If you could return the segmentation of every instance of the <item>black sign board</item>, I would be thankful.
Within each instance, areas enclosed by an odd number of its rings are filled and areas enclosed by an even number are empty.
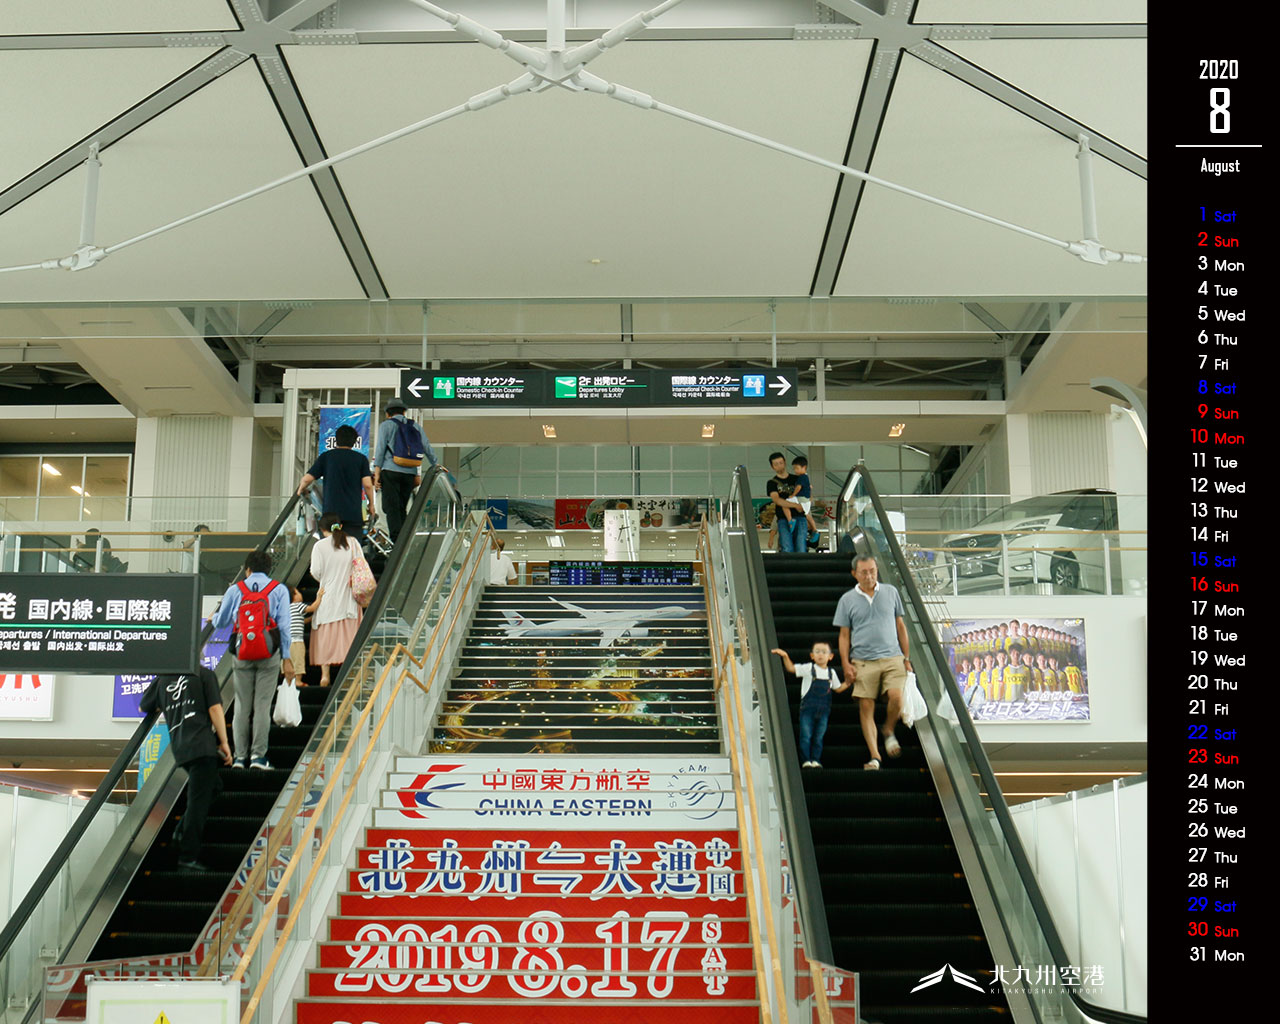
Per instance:
[[[98,675],[191,672],[197,661],[199,585],[197,576],[183,574],[19,573],[0,575],[0,671],[11,673],[71,672]]]
[[[402,370],[399,396],[410,407],[453,408],[535,408],[558,409],[574,408],[717,407],[796,407],[798,373],[794,368],[776,369],[749,368],[708,370],[612,370],[577,373],[548,370],[487,371],[483,372]]]
[[[548,563],[550,585],[583,586],[653,585],[688,586],[695,582],[692,564],[669,562],[647,563],[639,562],[565,561],[553,561]]]
[[[793,368],[748,369],[678,370],[653,371],[653,405],[668,406],[796,407],[798,372]]]

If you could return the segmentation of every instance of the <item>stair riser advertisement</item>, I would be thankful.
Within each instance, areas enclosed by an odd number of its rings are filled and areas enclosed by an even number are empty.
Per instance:
[[[376,827],[491,829],[496,827],[569,828],[576,830],[708,828],[733,830],[737,824],[728,761],[722,757],[649,757],[629,761],[580,755],[560,760],[543,756],[522,758],[402,759],[397,767],[413,769],[392,773],[382,809],[375,811]]]

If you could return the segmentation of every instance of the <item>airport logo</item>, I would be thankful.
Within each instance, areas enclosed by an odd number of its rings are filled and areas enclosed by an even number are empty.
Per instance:
[[[940,983],[949,975],[954,983],[981,993],[985,995],[985,990],[977,983],[975,978],[956,970],[948,963],[938,970],[921,978],[916,987],[911,990],[912,994]]]

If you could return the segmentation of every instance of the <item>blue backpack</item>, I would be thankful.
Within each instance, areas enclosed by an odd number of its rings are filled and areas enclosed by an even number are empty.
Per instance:
[[[396,419],[397,428],[391,444],[392,461],[398,466],[409,468],[420,467],[425,457],[424,445],[420,431],[414,423],[405,419]]]

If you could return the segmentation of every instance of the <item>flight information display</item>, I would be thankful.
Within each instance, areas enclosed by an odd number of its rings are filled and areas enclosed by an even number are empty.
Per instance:
[[[548,564],[550,585],[580,586],[649,585],[689,586],[695,584],[694,571],[692,563],[666,562],[656,563],[584,561],[555,561]]]

